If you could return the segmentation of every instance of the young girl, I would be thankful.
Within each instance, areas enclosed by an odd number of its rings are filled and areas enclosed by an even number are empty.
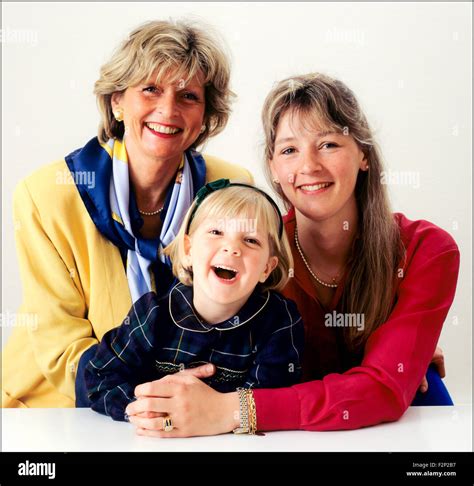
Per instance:
[[[247,388],[288,386],[299,381],[301,372],[300,364],[303,342],[303,323],[294,303],[275,292],[285,286],[293,263],[280,212],[274,202],[266,193],[246,184],[233,184],[224,178],[203,187],[198,193],[175,240],[163,251],[173,261],[173,272],[180,280],[166,297],[160,299],[152,292],[145,294],[133,305],[122,325],[105,333],[94,358],[86,366],[85,377],[92,409],[118,420],[127,420],[125,409],[134,399],[135,385],[209,362],[215,365],[216,373],[206,382],[220,392],[235,391],[239,387]],[[172,428],[171,417],[164,417],[163,428]],[[245,390],[241,390],[241,402],[246,400]]]

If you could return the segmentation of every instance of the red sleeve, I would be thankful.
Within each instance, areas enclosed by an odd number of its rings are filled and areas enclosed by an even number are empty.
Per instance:
[[[454,298],[459,268],[459,251],[451,238],[452,245],[439,252],[433,251],[433,245],[428,244],[429,254],[419,246],[414,253],[404,278],[400,284],[397,295],[397,302],[388,320],[371,335],[366,344],[364,357],[360,366],[353,368],[342,374],[329,374],[322,379],[296,385],[287,388],[254,390],[259,430],[301,429],[306,430],[332,430],[353,429],[399,419],[411,403],[432,358],[445,319]]]

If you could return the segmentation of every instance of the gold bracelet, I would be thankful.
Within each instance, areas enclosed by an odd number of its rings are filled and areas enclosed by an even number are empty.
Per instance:
[[[253,391],[249,389],[247,394],[248,408],[249,435],[250,434],[255,434],[257,431],[257,419],[255,402],[253,394]]]

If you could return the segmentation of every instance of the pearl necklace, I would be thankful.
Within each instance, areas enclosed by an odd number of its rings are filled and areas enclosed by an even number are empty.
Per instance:
[[[296,226],[295,229],[295,240],[296,246],[303,261],[306,267],[310,273],[313,278],[320,284],[326,287],[331,288],[335,288],[339,287],[337,283],[329,283],[325,282],[318,278],[312,270],[307,261],[303,253],[299,243],[298,236],[298,232]],[[335,282],[335,278],[334,277],[333,282]]]
[[[155,211],[151,212],[140,211],[142,210],[138,209],[138,210],[141,215],[148,216],[153,216],[159,214],[164,208],[164,206],[159,209]]]

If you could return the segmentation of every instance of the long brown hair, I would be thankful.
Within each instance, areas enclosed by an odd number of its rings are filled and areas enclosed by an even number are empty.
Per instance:
[[[342,311],[346,313],[358,313],[364,315],[364,328],[361,332],[355,327],[344,328],[345,338],[348,348],[355,352],[361,351],[371,333],[379,326],[386,321],[393,307],[394,290],[398,269],[404,258],[404,250],[398,225],[393,217],[385,185],[381,181],[383,167],[381,154],[374,140],[372,131],[353,92],[342,82],[320,73],[314,73],[292,77],[277,83],[265,100],[262,115],[265,137],[265,170],[268,181],[283,200],[288,210],[291,205],[283,193],[280,186],[273,181],[269,167],[269,161],[273,158],[276,133],[279,121],[284,114],[289,111],[302,115],[310,119],[317,119],[320,126],[351,135],[365,156],[369,167],[369,171],[359,171],[355,188],[355,193],[359,214],[359,229],[348,264],[348,277],[342,298]]]

